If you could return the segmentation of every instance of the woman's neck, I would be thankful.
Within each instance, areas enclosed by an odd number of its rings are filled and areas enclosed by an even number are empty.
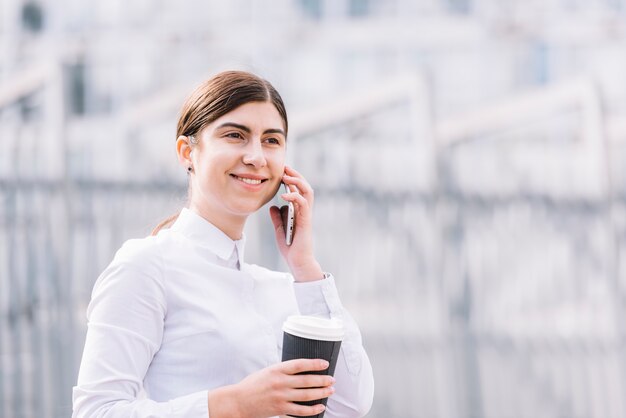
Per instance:
[[[191,202],[188,208],[206,220],[226,234],[230,238],[233,240],[238,240],[242,238],[243,231],[247,217],[220,213],[218,214],[213,211],[201,207]]]

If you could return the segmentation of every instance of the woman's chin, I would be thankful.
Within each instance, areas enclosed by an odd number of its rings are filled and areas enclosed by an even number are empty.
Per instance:
[[[268,199],[267,201],[258,202],[242,202],[239,204],[231,206],[231,212],[238,214],[242,216],[248,216],[253,214],[263,207],[263,206],[272,199]]]

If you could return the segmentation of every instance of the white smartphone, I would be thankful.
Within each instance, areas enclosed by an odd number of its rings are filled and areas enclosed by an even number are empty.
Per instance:
[[[287,202],[288,209],[287,212],[287,216],[285,221],[283,225],[285,232],[285,241],[287,246],[291,245],[293,238],[294,231],[295,225],[295,210],[293,202]],[[286,184],[282,183],[285,187],[287,193],[291,192]]]

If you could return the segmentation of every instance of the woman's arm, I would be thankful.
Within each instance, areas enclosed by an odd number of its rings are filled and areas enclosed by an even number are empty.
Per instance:
[[[362,345],[362,339],[358,326],[349,313],[341,304],[333,276],[327,275],[325,279],[306,283],[293,283],[296,297],[301,314],[329,318],[338,318],[342,320],[346,331],[342,344],[334,375],[336,381],[335,385],[336,393],[329,398],[325,418],[352,418],[363,417],[370,409],[373,401],[374,387],[373,371],[368,357]]]
[[[294,375],[299,372],[323,370],[329,366],[317,360],[295,360],[278,364],[251,374],[239,383],[211,390],[203,390],[163,402],[142,398],[143,381],[154,356],[160,348],[163,335],[164,322],[168,307],[158,257],[144,253],[128,258],[128,247],[122,249],[114,261],[102,274],[96,283],[87,312],[88,330],[77,384],[73,391],[73,418],[106,418],[208,418],[265,418],[277,415],[315,415],[323,409],[323,405],[303,406],[291,402],[321,399],[333,393],[334,380],[327,376]]]
[[[309,374],[297,375],[298,373],[325,370],[329,366],[327,361],[318,359],[298,359],[280,363],[253,373],[237,384],[222,387],[209,392],[209,414],[211,418],[266,418],[281,415],[310,416],[319,414],[325,410],[324,405],[320,404],[309,406],[295,404],[294,401],[309,401],[325,398],[334,393],[333,384],[336,380],[330,376]]]
[[[314,201],[314,192],[311,186],[303,176],[291,167],[286,167],[283,182],[289,185],[290,193],[282,194],[282,198],[293,203],[296,209],[295,230],[291,247],[286,245],[280,211],[276,206],[269,209],[274,226],[277,244],[291,271],[295,281],[294,286],[300,312],[305,315],[339,318],[343,320],[346,331],[335,372],[336,380],[336,393],[328,399],[326,418],[352,418],[364,416],[369,410],[373,401],[374,385],[372,368],[368,357],[362,345],[361,335],[358,326],[342,305],[332,276],[324,276],[321,268],[314,255],[313,247],[312,216]]]
[[[108,417],[134,417],[138,418],[149,417],[177,418],[182,417],[204,418],[208,417],[207,391],[196,392],[165,402],[158,402],[148,399],[141,399],[144,377],[153,358],[161,344],[166,307],[164,291],[159,269],[147,254],[146,261],[141,269],[127,262],[114,261],[102,274],[96,283],[87,312],[88,328],[77,384],[73,390],[73,418]]]

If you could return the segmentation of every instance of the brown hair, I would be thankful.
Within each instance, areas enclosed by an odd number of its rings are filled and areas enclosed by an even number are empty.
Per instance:
[[[186,100],[183,104],[177,126],[176,138],[182,135],[186,136],[195,135],[212,122],[240,106],[250,102],[271,102],[279,113],[283,121],[286,135],[288,128],[288,122],[286,110],[282,99],[277,90],[267,81],[253,74],[242,71],[226,71],[217,74],[199,85]],[[164,220],[155,227],[150,235],[156,235],[161,229],[169,227],[174,223],[179,214],[177,213]]]

